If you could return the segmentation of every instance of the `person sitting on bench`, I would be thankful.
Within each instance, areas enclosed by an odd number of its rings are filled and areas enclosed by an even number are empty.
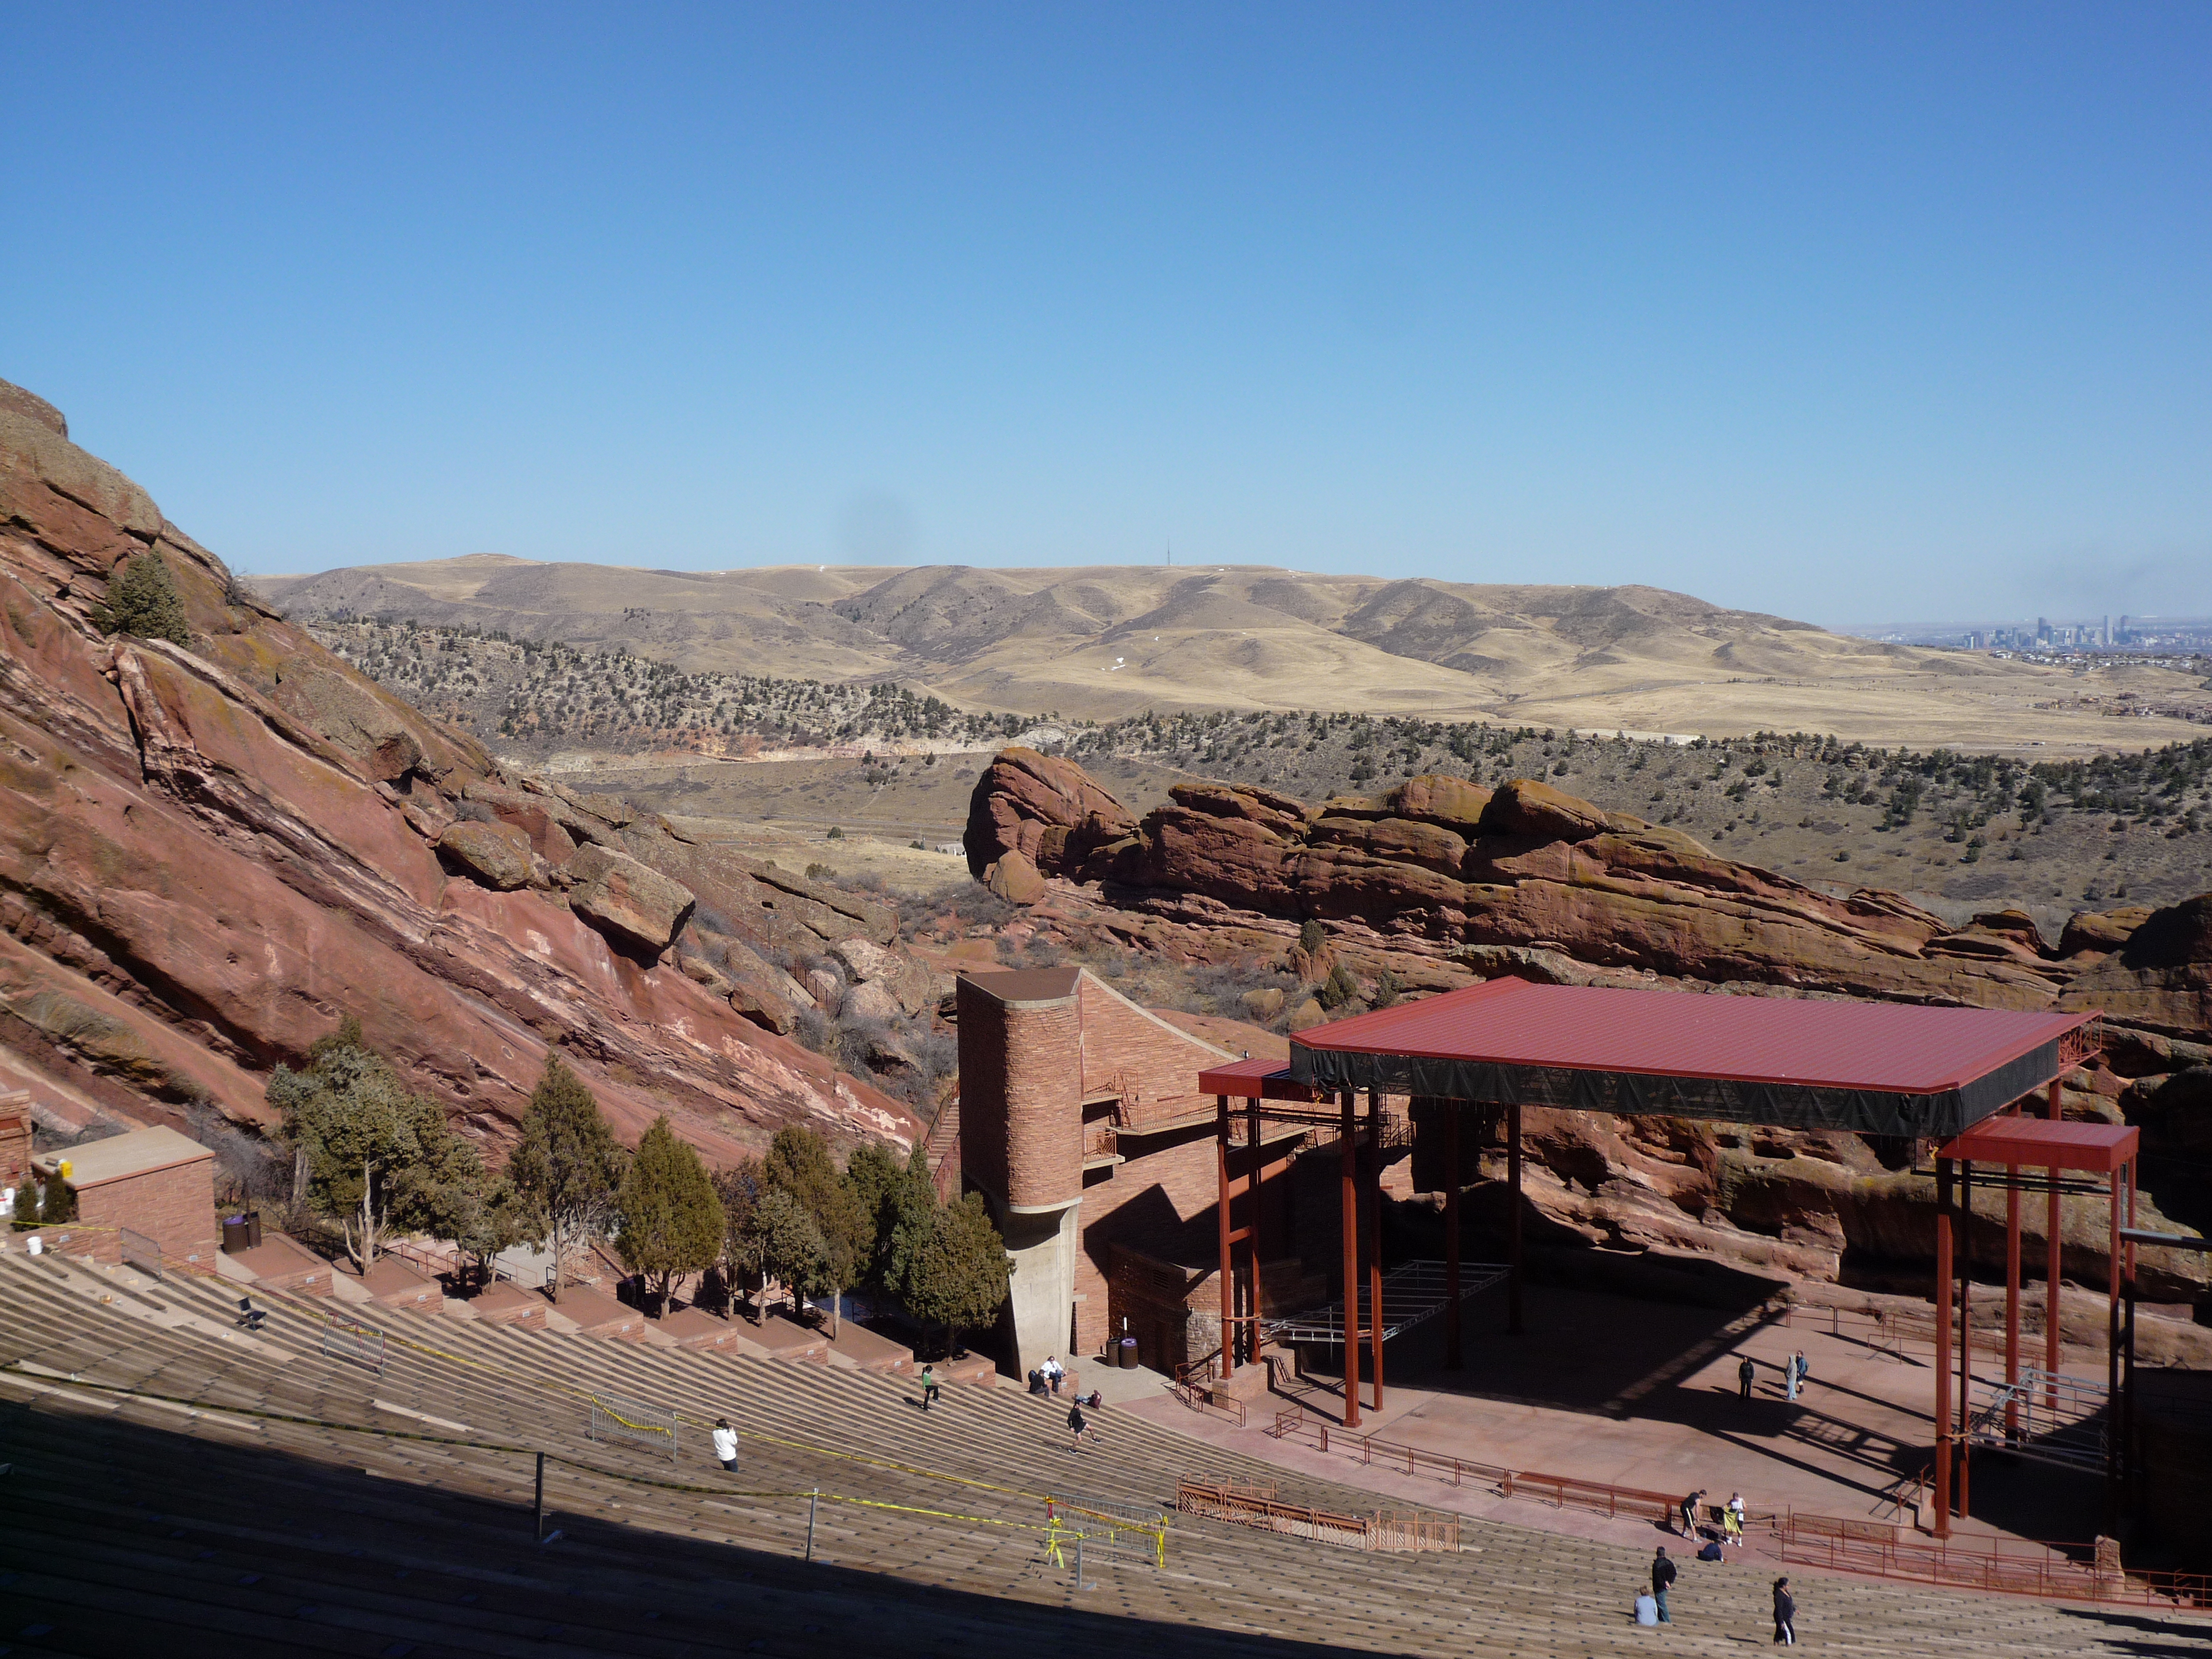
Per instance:
[[[242,1297],[239,1302],[236,1323],[251,1333],[259,1331],[266,1316],[265,1310],[253,1307],[249,1297]]]

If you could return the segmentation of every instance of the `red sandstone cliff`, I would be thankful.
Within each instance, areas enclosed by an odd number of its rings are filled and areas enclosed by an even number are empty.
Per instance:
[[[506,1139],[551,1046],[586,1076],[626,1138],[662,1111],[712,1158],[726,1158],[800,1119],[838,1134],[912,1139],[912,1110],[781,1036],[805,994],[763,955],[781,946],[891,935],[889,913],[679,838],[618,802],[501,775],[485,751],[383,692],[237,587],[222,562],[167,521],[142,489],[74,444],[52,407],[0,381],[0,1039],[68,1089],[139,1116],[200,1099],[244,1121],[265,1118],[261,1079],[350,1013],[410,1079],[491,1144]],[[100,634],[91,613],[123,561],[152,550],[167,562],[190,618],[191,647]]]

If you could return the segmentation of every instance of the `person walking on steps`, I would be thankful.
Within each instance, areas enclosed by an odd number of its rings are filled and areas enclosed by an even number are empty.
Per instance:
[[[1071,1435],[1071,1452],[1078,1449],[1085,1435],[1095,1431],[1091,1430],[1085,1415],[1082,1404],[1079,1401],[1071,1405],[1066,1421]]]
[[[726,1419],[718,1419],[712,1433],[712,1441],[714,1456],[725,1470],[734,1473],[738,1470],[738,1435]]]
[[[1668,1592],[1676,1580],[1677,1570],[1663,1545],[1658,1548],[1650,1570],[1651,1588],[1659,1623],[1671,1623]]]
[[[1753,1398],[1753,1391],[1756,1371],[1754,1363],[1747,1354],[1741,1358],[1737,1371],[1741,1399],[1748,1401]]]
[[[1778,1644],[1794,1645],[1796,1639],[1794,1627],[1796,1607],[1794,1598],[1789,1589],[1789,1578],[1785,1576],[1775,1580],[1772,1587],[1774,1629],[1773,1642]]]
[[[935,1379],[933,1366],[926,1364],[921,1374],[921,1409],[927,1413],[940,1394],[939,1386]]]

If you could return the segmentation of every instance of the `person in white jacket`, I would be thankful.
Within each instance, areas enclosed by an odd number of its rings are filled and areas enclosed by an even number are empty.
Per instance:
[[[726,1471],[735,1472],[738,1468],[738,1435],[726,1419],[718,1419],[712,1435],[714,1456]]]

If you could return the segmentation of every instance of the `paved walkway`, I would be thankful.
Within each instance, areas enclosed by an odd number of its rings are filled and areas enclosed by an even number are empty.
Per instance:
[[[1384,1410],[1364,1409],[1361,1433],[1448,1457],[1680,1495],[1702,1486],[1716,1504],[1741,1491],[1750,1508],[1881,1520],[1899,1518],[1890,1495],[1931,1460],[1933,1370],[1930,1346],[1905,1343],[1900,1354],[1881,1353],[1855,1335],[1829,1335],[1825,1316],[1800,1312],[1790,1328],[1755,1308],[1737,1313],[1540,1285],[1528,1291],[1525,1334],[1508,1334],[1502,1289],[1470,1301],[1462,1373],[1443,1370],[1441,1322],[1411,1334],[1386,1350]],[[1341,1434],[1329,1452],[1262,1432],[1281,1410],[1335,1425],[1341,1419],[1341,1381],[1311,1377],[1252,1405],[1247,1429],[1162,1397],[1124,1408],[1277,1465],[1439,1507],[1618,1541],[1644,1540],[1654,1528],[1494,1495],[1341,1455]],[[2101,1483],[2094,1477],[1983,1457],[1972,1466],[1973,1516],[1960,1529],[2072,1541],[2099,1531]],[[1783,1395],[1782,1364],[1802,1349],[1812,1376],[1794,1404]],[[2103,1358],[2069,1353],[2066,1370],[2102,1378]],[[1757,1366],[1752,1400],[1741,1398],[1736,1368],[1746,1354]],[[1991,1360],[1977,1352],[1978,1375],[1990,1375]]]

